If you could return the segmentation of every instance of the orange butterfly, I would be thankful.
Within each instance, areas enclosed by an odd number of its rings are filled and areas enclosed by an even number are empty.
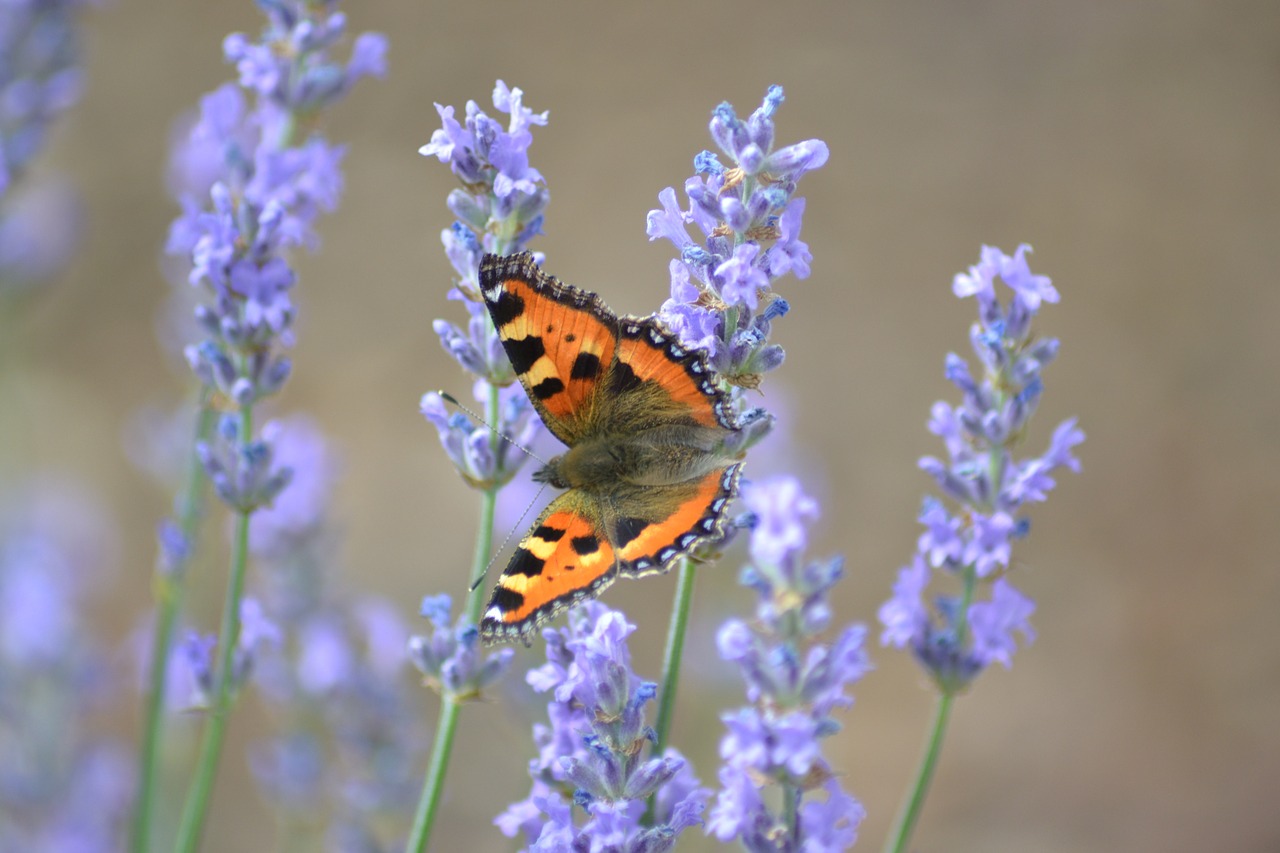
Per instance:
[[[502,257],[486,254],[480,265],[480,290],[515,371],[547,428],[570,448],[534,474],[534,480],[568,490],[555,498],[516,547],[515,554],[498,581],[479,627],[487,643],[524,638],[541,624],[584,598],[596,596],[619,576],[638,577],[667,571],[676,558],[724,535],[725,511],[736,491],[741,465],[734,462],[740,431],[730,409],[729,398],[715,385],[713,373],[700,353],[685,347],[653,317],[617,317],[597,295],[570,286],[540,271],[529,252]]]

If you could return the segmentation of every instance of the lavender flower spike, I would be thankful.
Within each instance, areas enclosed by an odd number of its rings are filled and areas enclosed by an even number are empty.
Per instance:
[[[673,187],[659,192],[660,209],[650,210],[645,224],[649,239],[670,239],[680,256],[671,266],[671,297],[659,314],[688,346],[703,349],[715,370],[734,387],[757,388],[763,375],[783,363],[782,349],[768,341],[771,321],[786,314],[787,303],[771,291],[775,281],[791,273],[801,280],[809,276],[812,256],[799,234],[806,201],[794,195],[801,176],[825,164],[829,152],[824,142],[814,139],[774,149],[774,117],[784,98],[782,87],[769,87],[761,106],[744,122],[729,104],[721,104],[712,113],[709,129],[713,140],[733,165],[725,166],[715,154],[704,150],[692,160],[696,174],[683,185],[689,208],[681,210]],[[699,245],[687,232],[692,223],[705,240]]]
[[[268,22],[259,42],[235,33],[224,44],[226,58],[237,65],[241,87],[255,95],[251,104],[237,87],[226,85],[202,100],[200,117],[174,155],[174,180],[184,211],[170,229],[167,252],[191,259],[189,283],[205,290],[205,302],[196,309],[196,321],[205,339],[186,348],[187,361],[203,384],[243,409],[278,391],[291,372],[291,361],[280,351],[292,344],[295,311],[290,294],[297,279],[286,258],[295,247],[316,247],[315,219],[336,206],[342,185],[340,166],[343,151],[317,135],[301,140],[292,138],[299,118],[311,115],[342,97],[358,77],[383,73],[384,38],[369,33],[359,36],[347,67],[333,61],[329,51],[344,34],[346,18],[329,4],[317,6],[292,0],[263,4]],[[272,494],[249,494],[241,484],[257,476],[244,465],[216,464],[216,453],[205,452],[210,476],[224,483],[218,495],[242,512],[270,501]],[[244,435],[230,452],[248,454],[252,436]]]
[[[721,716],[727,730],[721,742],[720,788],[706,830],[722,842],[737,839],[748,851],[842,850],[852,845],[865,810],[841,788],[837,776],[823,756],[822,741],[840,728],[832,713],[853,703],[846,688],[871,668],[863,646],[865,628],[857,624],[844,627],[829,644],[818,639],[830,624],[829,591],[842,575],[840,560],[803,563],[807,526],[817,514],[818,507],[793,478],[779,478],[744,488],[744,500],[756,516],[750,546],[754,562],[742,572],[742,582],[756,591],[758,599],[754,623],[732,618],[721,627],[716,640],[721,658],[739,667],[750,704]],[[761,786],[776,787],[799,820],[789,822],[767,804],[776,798],[762,793]]]
[[[293,343],[295,273],[289,262],[293,250],[318,246],[315,223],[321,213],[335,208],[342,187],[341,150],[313,131],[302,137],[319,113],[340,99],[359,77],[383,73],[384,37],[366,34],[357,39],[349,64],[334,61],[334,48],[345,36],[346,16],[336,10],[337,1],[275,0],[258,4],[267,21],[257,40],[234,33],[223,44],[225,59],[237,67],[239,88],[229,84],[202,100],[200,116],[174,154],[173,180],[183,211],[170,229],[167,252],[189,262],[188,283],[200,293],[194,333],[199,337],[183,350],[213,409],[235,409],[236,417],[224,418],[212,440],[200,441],[195,451],[217,495],[237,516],[216,666],[212,676],[211,707],[174,847],[187,853],[198,848],[236,684],[246,676],[260,649],[237,655],[234,641],[270,624],[253,606],[242,612],[251,515],[281,494],[292,477],[290,470],[274,466],[269,430],[255,438],[254,406],[280,390],[293,368],[285,352]],[[134,845],[147,848],[159,717],[149,712],[144,748],[145,759]],[[167,596],[157,623],[157,659],[164,659],[171,634],[175,596]],[[158,667],[152,685],[152,697],[163,694],[163,669]]]
[[[1003,576],[1010,569],[1012,544],[1027,534],[1030,522],[1023,513],[1026,502],[1043,501],[1056,483],[1050,472],[1059,467],[1080,470],[1071,449],[1085,438],[1072,418],[1059,425],[1044,455],[1019,461],[1014,455],[1042,393],[1041,371],[1057,355],[1058,341],[1032,336],[1031,321],[1043,305],[1058,302],[1059,294],[1047,277],[1031,273],[1026,257],[1031,248],[1024,244],[1010,257],[994,247],[983,246],[978,264],[954,277],[953,292],[960,298],[975,297],[980,320],[971,327],[970,340],[984,374],[979,381],[961,356],[948,354],[944,373],[960,392],[961,404],[935,403],[929,429],[944,440],[948,461],[924,456],[919,466],[932,476],[954,508],[933,497],[926,498],[919,519],[925,527],[911,564],[900,570],[893,597],[881,607],[882,643],[909,649],[946,693],[961,688],[993,661],[1011,667],[1016,631],[1027,644],[1036,636],[1028,621],[1035,605]],[[926,594],[930,582],[938,575],[956,578],[970,591],[964,596]],[[998,280],[1010,294],[1003,302],[996,288]]]
[[[455,625],[448,625],[448,597],[427,598],[423,612],[435,625],[432,635],[413,638],[409,654],[427,682],[443,695],[439,727],[407,849],[425,851],[440,799],[460,706],[501,675],[511,660],[510,649],[483,658],[479,652],[476,626],[485,593],[480,584],[491,545],[493,517],[499,490],[509,484],[526,459],[518,448],[530,445],[542,426],[522,389],[515,385],[515,374],[479,292],[479,263],[484,253],[507,254],[522,250],[539,234],[549,197],[542,174],[529,162],[534,127],[547,124],[547,112],[536,113],[524,105],[524,92],[498,80],[492,93],[493,108],[508,117],[504,123],[492,117],[470,100],[460,122],[455,107],[435,104],[442,125],[419,151],[448,165],[462,185],[450,192],[446,204],[456,220],[441,233],[442,245],[457,276],[447,298],[463,302],[468,316],[465,325],[438,318],[432,325],[444,349],[467,373],[482,415],[474,419],[461,412],[450,412],[441,393],[427,393],[421,399],[420,410],[437,431],[446,454],[466,483],[480,492],[481,515],[470,594]]]
[[[478,629],[461,614],[453,626],[449,624],[450,596],[442,594],[425,598],[420,612],[432,622],[433,629],[430,635],[416,635],[410,638],[408,646],[410,661],[423,674],[426,685],[464,700],[478,698],[486,687],[498,679],[509,667],[514,655],[514,649],[501,649],[489,655],[481,655]]]
[[[536,691],[551,694],[547,725],[535,725],[533,734],[540,754],[529,763],[533,784],[529,799],[513,804],[494,822],[508,838],[523,833],[531,850],[622,850],[658,853],[672,849],[680,833],[699,822],[709,792],[699,786],[686,761],[674,750],[643,760],[643,746],[652,736],[642,709],[655,696],[655,684],[643,682],[632,672],[627,638],[635,629],[621,614],[594,600],[570,611],[567,628],[545,630],[547,664],[528,673],[527,681]],[[655,795],[657,806],[652,826],[641,823],[646,798]],[[575,806],[583,811],[585,821],[575,819]]]

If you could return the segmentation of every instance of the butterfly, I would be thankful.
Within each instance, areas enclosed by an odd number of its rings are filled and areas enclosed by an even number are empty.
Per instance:
[[[485,255],[479,268],[480,290],[512,366],[545,426],[569,448],[533,474],[536,481],[564,489],[535,521],[498,580],[479,627],[485,643],[526,639],[538,626],[583,599],[594,597],[619,577],[640,577],[667,571],[678,557],[724,536],[727,506],[735,495],[741,471],[735,449],[742,434],[729,402],[701,353],[686,347],[654,317],[616,316],[595,293],[572,287],[541,271],[528,252],[506,256]]]

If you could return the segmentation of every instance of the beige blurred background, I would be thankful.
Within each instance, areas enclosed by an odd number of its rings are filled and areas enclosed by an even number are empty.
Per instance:
[[[416,409],[422,391],[468,388],[431,333],[432,318],[460,316],[444,298],[451,271],[438,245],[453,176],[415,151],[439,124],[432,103],[488,102],[495,78],[525,88],[527,105],[552,114],[530,150],[553,195],[540,248],[552,273],[602,294],[618,311],[649,312],[666,296],[669,243],[648,244],[643,222],[663,186],[683,186],[715,103],[727,99],[746,115],[772,82],[786,86],[778,142],[819,136],[831,145],[830,165],[803,182],[813,277],[779,285],[794,311],[774,329],[789,358],[766,386],[765,404],[781,403],[797,469],[824,506],[813,549],[845,554],[850,575],[838,590],[838,618],[870,622],[919,534],[914,514],[929,483],[914,460],[941,449],[924,427],[931,401],[952,394],[940,371],[947,350],[965,351],[973,307],[950,296],[951,276],[975,261],[981,244],[1034,244],[1033,270],[1052,276],[1064,300],[1042,312],[1039,329],[1063,340],[1031,442],[1041,448],[1058,419],[1080,415],[1084,474],[1066,475],[1016,552],[1019,585],[1036,599],[1038,640],[960,701],[914,849],[925,851],[1280,851],[1280,579],[1277,556],[1280,289],[1280,7],[1268,2],[1061,3],[476,3],[347,3],[352,28],[390,34],[389,78],[361,84],[327,126],[332,138],[350,144],[344,202],[322,225],[322,253],[302,258],[296,371],[278,411],[310,411],[342,449],[346,469],[337,499],[349,580],[395,600],[409,619],[426,592],[464,593],[475,509]],[[223,35],[260,26],[252,3],[114,1],[86,15],[87,95],[58,128],[43,165],[69,174],[87,198],[87,242],[67,274],[28,305],[16,334],[18,402],[3,401],[27,426],[4,450],[23,467],[78,475],[107,503],[122,533],[120,573],[100,599],[100,628],[118,643],[148,605],[154,526],[170,499],[126,461],[121,436],[139,406],[180,399],[185,379],[167,369],[153,331],[167,286],[156,261],[173,208],[162,181],[171,121],[232,73],[219,58]],[[869,813],[858,849],[877,849],[917,758],[933,698],[907,656],[874,646],[875,664],[830,751]],[[488,821],[527,790],[529,708],[503,699],[465,714],[434,851],[513,849]],[[713,663],[713,626],[750,603],[733,581],[741,550],[702,575],[675,735],[705,781],[714,780],[720,709],[739,699],[738,686]],[[270,850],[272,819],[251,788],[243,751],[263,717],[250,707],[235,717],[205,850]],[[667,578],[614,587],[606,598],[638,620],[636,663],[656,678],[673,581]]]

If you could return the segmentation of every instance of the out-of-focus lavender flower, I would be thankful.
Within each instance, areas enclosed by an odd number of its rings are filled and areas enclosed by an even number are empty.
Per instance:
[[[643,681],[632,671],[627,638],[634,629],[621,614],[593,600],[570,611],[567,628],[544,630],[548,663],[528,673],[527,682],[539,693],[551,693],[547,725],[534,725],[534,739],[540,754],[529,763],[533,784],[529,799],[513,804],[494,822],[508,838],[523,833],[529,851],[590,850],[666,851],[672,849],[680,832],[699,823],[709,791],[701,787],[684,759],[672,748],[661,756],[644,758],[644,742],[652,739],[652,730],[645,724],[644,707],[655,695],[656,685]],[[646,799],[652,795],[657,802],[652,824],[641,824]],[[574,806],[582,809],[584,820],[575,819]]]
[[[436,428],[447,455],[467,483],[482,489],[500,487],[508,483],[523,466],[529,456],[520,449],[528,447],[540,433],[542,425],[523,389],[518,385],[498,389],[499,398],[498,419],[493,425],[503,438],[492,444],[492,433],[489,426],[474,423],[466,414],[459,412],[450,413],[441,394],[431,392],[424,395],[420,404],[420,411]],[[482,406],[488,401],[491,388],[485,380],[477,379],[474,384],[474,396]]]
[[[80,209],[75,193],[58,181],[17,189],[17,185],[45,143],[51,124],[78,100],[83,85],[75,18],[86,0],[15,0],[0,4],[0,295],[27,287],[56,273],[70,254],[79,237]]]
[[[315,607],[307,614],[297,613],[282,627],[286,643],[279,649],[267,649],[256,662],[254,680],[266,708],[277,723],[277,735],[254,746],[249,758],[257,783],[276,810],[285,831],[298,839],[323,827],[331,839],[359,836],[379,840],[371,849],[390,849],[387,822],[403,823],[412,804],[416,770],[425,746],[420,730],[421,712],[415,692],[402,676],[407,629],[394,609],[375,599],[351,602],[327,588],[319,595]],[[396,650],[384,648],[391,636]]]
[[[170,178],[184,211],[171,227],[167,251],[190,259],[189,283],[204,290],[205,299],[194,312],[203,341],[186,345],[186,359],[201,382],[242,409],[278,391],[292,370],[290,360],[279,351],[292,344],[295,309],[289,294],[296,280],[286,256],[293,248],[318,244],[314,223],[320,213],[334,208],[340,195],[342,150],[315,134],[298,141],[297,128],[342,97],[359,77],[384,73],[385,39],[368,33],[356,38],[351,59],[344,65],[332,59],[331,50],[345,34],[345,16],[335,10],[336,4],[280,0],[262,5],[268,23],[258,42],[237,34],[226,39],[224,54],[238,69],[241,87],[252,93],[251,101],[231,83],[204,97],[199,116],[175,150]],[[244,485],[258,472],[243,458],[235,465],[209,451],[202,456],[223,500],[245,513],[269,502],[275,495]],[[238,458],[252,455],[253,436],[244,435],[227,451]]]
[[[723,103],[713,111],[710,127],[712,138],[733,165],[726,167],[713,152],[703,151],[693,159],[696,175],[684,183],[689,209],[681,209],[674,188],[666,188],[658,195],[662,207],[648,212],[647,231],[650,239],[669,239],[681,254],[671,265],[671,296],[658,314],[688,346],[702,349],[721,376],[738,388],[757,388],[764,374],[782,364],[783,348],[769,342],[771,321],[786,314],[789,305],[772,291],[773,281],[790,273],[801,279],[809,277],[811,253],[799,236],[806,200],[794,196],[800,177],[825,164],[829,153],[824,141],[813,139],[774,149],[774,115],[784,99],[782,87],[771,86],[761,106],[745,121],[738,118],[731,105]],[[706,242],[699,244],[688,233],[690,223],[698,228]]]
[[[272,508],[262,510],[250,527],[251,549],[258,566],[253,579],[260,598],[246,600],[241,643],[255,649],[248,675],[270,715],[279,723],[276,735],[251,750],[251,767],[287,834],[297,839],[326,833],[332,850],[391,849],[386,823],[403,823],[413,795],[415,770],[423,750],[417,692],[404,676],[408,630],[393,606],[373,597],[354,597],[339,587],[333,557],[337,551],[329,525],[330,490],[335,480],[335,455],[321,431],[305,415],[282,418],[275,452],[299,473],[277,497]],[[365,839],[365,847],[341,846],[353,839]]]
[[[478,629],[461,614],[455,624],[450,624],[451,599],[447,594],[442,594],[425,598],[420,613],[432,622],[431,635],[416,635],[410,638],[408,646],[410,660],[423,675],[425,683],[441,693],[447,692],[462,701],[478,698],[486,687],[501,677],[509,667],[514,655],[514,649],[502,649],[487,655],[482,654]]]
[[[265,440],[250,441],[241,435],[239,421],[229,416],[220,421],[214,441],[200,444],[197,451],[217,495],[229,506],[242,513],[249,513],[272,502],[288,484],[292,477],[292,469],[273,466],[273,450]]]
[[[865,627],[850,624],[828,642],[818,640],[831,621],[828,594],[843,572],[839,560],[804,562],[807,526],[817,515],[818,507],[794,479],[781,477],[746,486],[743,498],[755,517],[750,546],[754,563],[743,570],[742,582],[758,593],[755,622],[731,619],[720,628],[717,640],[721,659],[736,664],[745,682],[749,705],[722,715],[727,729],[721,744],[720,787],[706,831],[722,841],[737,839],[749,851],[842,850],[852,845],[864,812],[860,804],[841,789],[838,778],[822,755],[822,740],[840,729],[832,713],[853,703],[846,689],[871,668],[863,646]],[[768,805],[777,798],[761,789],[775,786],[790,803],[779,813]],[[825,800],[812,797],[825,792]]]
[[[263,431],[264,441],[275,447],[274,458],[279,468],[293,472],[287,486],[267,505],[254,514],[250,526],[250,549],[256,555],[282,558],[300,544],[321,538],[321,529],[327,520],[330,491],[338,477],[337,462],[315,420],[305,415],[293,415],[265,424]]]
[[[944,441],[949,460],[926,456],[919,461],[956,509],[931,496],[925,499],[919,518],[924,528],[911,564],[901,569],[892,598],[881,607],[882,643],[910,650],[945,691],[960,689],[993,661],[1010,667],[1017,631],[1027,643],[1035,637],[1028,620],[1036,605],[1001,576],[1009,568],[1012,543],[1030,530],[1024,504],[1045,500],[1056,481],[1049,474],[1059,466],[1080,470],[1071,448],[1085,439],[1074,418],[1064,421],[1056,429],[1046,453],[1023,461],[1013,457],[1042,393],[1041,371],[1057,354],[1059,341],[1033,336],[1030,322],[1044,303],[1056,303],[1060,296],[1047,277],[1031,273],[1026,257],[1031,249],[1024,243],[1010,257],[995,247],[983,246],[979,262],[954,278],[953,291],[959,298],[976,297],[980,320],[971,327],[970,341],[984,374],[979,382],[959,355],[948,354],[944,373],[963,395],[960,405],[935,402],[928,427]],[[939,595],[928,601],[925,592],[935,573],[956,577],[967,590],[964,595]],[[994,287],[997,278],[1013,293],[1003,304]],[[990,598],[977,597],[985,588]]]
[[[49,853],[56,851],[107,851],[121,848],[123,824],[131,804],[133,767],[122,745],[90,734],[89,727],[114,682],[102,644],[88,629],[89,592],[105,582],[113,549],[112,533],[98,508],[80,493],[67,491],[65,485],[39,482],[0,496],[0,849]]]
[[[52,179],[14,189],[0,201],[0,293],[17,291],[53,277],[60,271],[78,244],[83,230],[83,213],[78,195],[66,182]]]

